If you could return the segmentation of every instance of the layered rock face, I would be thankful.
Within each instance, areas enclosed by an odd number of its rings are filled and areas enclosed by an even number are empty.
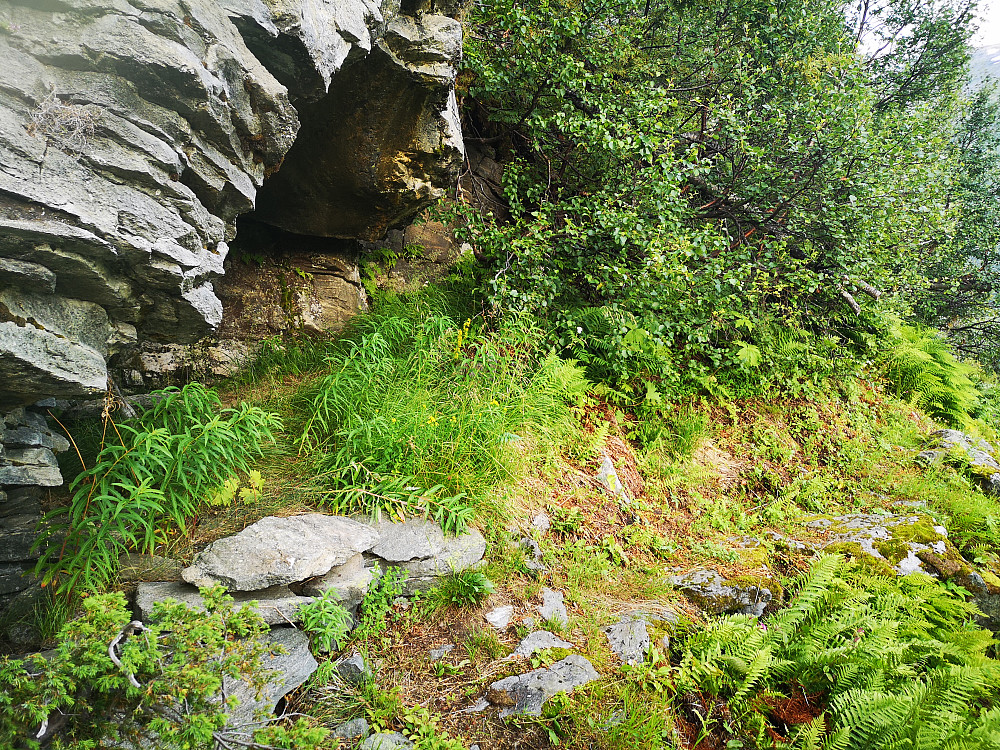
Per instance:
[[[300,234],[373,239],[419,211],[454,179],[462,155],[452,87],[461,46],[461,28],[454,19],[428,13],[405,15],[367,0],[13,0],[0,7],[0,285],[0,411],[51,396],[73,398],[98,394],[106,388],[108,356],[145,342],[180,343],[196,341],[219,326],[223,309],[212,280],[221,273],[238,216],[259,207],[259,218]]]

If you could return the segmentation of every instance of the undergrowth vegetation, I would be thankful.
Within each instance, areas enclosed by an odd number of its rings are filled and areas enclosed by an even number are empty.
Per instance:
[[[707,735],[723,719],[710,700],[722,696],[737,733],[756,748],[770,747],[779,738],[795,748],[898,748],[993,747],[1000,741],[1000,708],[990,705],[1000,686],[1000,663],[986,654],[994,642],[991,634],[969,623],[977,609],[926,576],[916,574],[897,580],[853,574],[837,556],[820,557],[800,581],[788,606],[760,623],[748,616],[729,616],[691,633],[684,641],[679,664],[672,678],[672,688]],[[800,717],[793,733],[781,719],[785,709],[802,702],[812,716]]]
[[[449,532],[462,531],[489,490],[501,483],[515,481],[540,454],[555,449],[575,427],[570,406],[582,402],[590,386],[579,367],[543,351],[541,330],[527,317],[492,321],[451,318],[442,303],[430,295],[407,303],[390,303],[354,327],[351,338],[325,358],[328,372],[305,391],[305,412],[309,415],[298,444],[314,458],[326,505],[340,514],[385,512],[389,517],[428,512]]]
[[[282,424],[278,416],[248,404],[223,410],[217,393],[196,382],[179,389],[173,388],[154,394],[153,406],[133,421],[118,422],[105,418],[101,447],[92,466],[84,470],[69,484],[72,500],[47,515],[37,544],[43,549],[37,567],[44,584],[51,584],[60,592],[100,589],[115,576],[120,555],[131,550],[150,553],[165,540],[169,529],[182,531],[212,491],[218,491],[239,472],[246,472]]]

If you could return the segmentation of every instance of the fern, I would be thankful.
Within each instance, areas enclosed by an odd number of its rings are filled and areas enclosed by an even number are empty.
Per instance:
[[[827,715],[797,729],[789,739],[793,747],[850,750],[964,747],[996,747],[998,717],[987,702],[1000,691],[1000,665],[988,656],[993,636],[969,623],[978,610],[927,576],[914,575],[900,580],[857,578],[838,556],[818,557],[811,569],[791,590],[797,591],[788,608],[776,614],[764,625],[746,616],[726,617],[686,637],[675,680],[677,694],[704,693],[725,698],[744,738],[759,747],[769,745],[760,695],[800,692],[825,696]]]
[[[884,372],[893,393],[924,410],[933,417],[956,427],[964,427],[971,419],[970,415],[977,407],[979,394],[971,378],[976,368],[956,359],[945,339],[935,332],[897,324],[891,330],[888,338],[890,345],[883,361]]]

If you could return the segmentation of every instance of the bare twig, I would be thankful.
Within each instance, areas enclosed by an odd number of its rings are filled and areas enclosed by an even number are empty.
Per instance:
[[[120,669],[124,671],[123,665],[116,653],[116,649],[120,643],[132,634],[144,632],[145,628],[142,622],[135,620],[124,626],[108,647],[108,655],[112,662]],[[131,672],[126,672],[128,680],[133,687],[141,688],[142,686]]]

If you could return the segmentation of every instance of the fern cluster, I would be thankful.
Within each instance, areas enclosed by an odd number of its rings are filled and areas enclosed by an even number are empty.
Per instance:
[[[1000,746],[1000,710],[990,703],[1000,688],[1000,664],[987,656],[993,637],[970,623],[978,610],[924,575],[914,575],[898,580],[871,578],[851,582],[838,555],[821,557],[802,581],[791,604],[762,624],[747,616],[728,617],[687,637],[674,684],[679,696],[696,691],[725,698],[742,734],[757,747],[771,747],[767,697],[790,697],[795,690],[823,701],[826,713],[795,731],[797,747],[848,750],[984,747]]]
[[[62,592],[79,589],[97,590],[115,576],[120,555],[130,550],[151,552],[171,523],[181,530],[206,499],[237,472],[244,472],[281,425],[278,416],[245,404],[224,410],[216,392],[194,382],[181,389],[171,388],[154,393],[154,405],[134,421],[115,424],[94,465],[80,473],[68,488],[73,494],[70,505],[55,509],[46,516],[38,544],[43,551],[36,567],[45,584],[53,584]]]
[[[897,396],[909,401],[935,418],[956,427],[964,427],[970,420],[970,413],[976,409],[979,396],[972,379],[977,370],[974,366],[957,360],[946,340],[934,331],[903,325],[894,325],[886,336],[889,346],[883,362],[884,373],[891,391]]]

